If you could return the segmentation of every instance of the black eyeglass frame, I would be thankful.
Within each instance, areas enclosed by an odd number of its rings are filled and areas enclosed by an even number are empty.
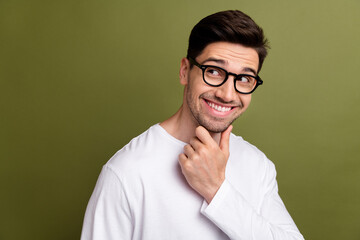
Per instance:
[[[242,94],[249,94],[253,93],[258,86],[263,84],[263,80],[258,76],[259,75],[255,76],[247,74],[237,74],[229,72],[222,68],[217,66],[211,65],[202,65],[197,62],[196,61],[196,60],[190,57],[187,59],[191,62],[190,63],[198,67],[202,70],[203,74],[203,81],[207,84],[214,87],[218,87],[224,84],[228,79],[229,75],[234,76],[234,89],[238,92]],[[226,75],[224,81],[221,83],[217,85],[212,84],[208,83],[205,79],[205,69],[209,67],[214,67],[220,69],[225,72]],[[256,84],[252,91],[248,92],[242,92],[236,89],[236,81],[243,76],[245,76],[252,77],[256,79]]]

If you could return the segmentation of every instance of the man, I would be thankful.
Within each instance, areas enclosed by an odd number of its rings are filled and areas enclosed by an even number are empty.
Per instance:
[[[113,156],[103,168],[87,208],[81,239],[203,239],[207,240],[232,239],[280,240],[303,239],[278,194],[274,164],[259,150],[239,137],[231,134],[232,122],[244,112],[250,104],[252,93],[263,82],[258,75],[267,52],[266,42],[262,30],[250,17],[239,11],[224,11],[209,16],[200,21],[193,29],[190,36],[187,57],[181,60],[180,73],[180,82],[184,87],[183,104],[173,116],[159,124],[155,125],[133,140]]]

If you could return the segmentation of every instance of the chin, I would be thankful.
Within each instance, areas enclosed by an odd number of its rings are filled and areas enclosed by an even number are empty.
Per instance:
[[[229,125],[225,127],[212,127],[214,126],[208,127],[204,126],[209,132],[216,133],[221,133],[225,131],[229,126]]]
[[[231,125],[233,121],[232,121],[228,123],[217,123],[206,121],[200,121],[202,120],[198,121],[201,126],[202,126],[210,132],[215,133],[219,133],[223,132]]]
[[[199,124],[198,125],[202,126],[210,132],[215,133],[220,133],[225,131],[237,118],[241,116],[240,112],[235,116],[229,116],[225,118],[211,116],[204,113],[200,113],[200,111],[192,111],[192,109],[190,109],[195,121]]]

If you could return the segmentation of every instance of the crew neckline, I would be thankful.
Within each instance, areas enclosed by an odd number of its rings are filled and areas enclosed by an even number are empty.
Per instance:
[[[165,136],[172,141],[183,146],[184,146],[188,143],[186,143],[176,138],[166,131],[160,124],[161,123],[158,123],[153,126],[158,129],[159,129],[160,133]]]

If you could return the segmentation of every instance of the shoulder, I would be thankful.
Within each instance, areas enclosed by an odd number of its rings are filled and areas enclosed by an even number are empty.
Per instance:
[[[117,169],[126,168],[130,161],[133,165],[137,159],[143,159],[143,157],[149,155],[150,149],[155,150],[157,145],[155,140],[160,138],[155,136],[158,135],[156,125],[154,125],[141,134],[135,137],[128,143],[114,154],[106,164],[106,166],[110,168],[116,172]]]
[[[264,153],[255,146],[242,138],[242,137],[231,134],[230,141],[230,157],[231,157],[237,162],[242,163],[248,167],[253,167],[259,170],[260,169],[267,171],[269,170],[274,171],[275,167],[272,161],[270,161]]]
[[[143,172],[147,172],[152,166],[158,166],[164,163],[164,158],[168,159],[171,156],[176,156],[178,155],[173,153],[178,149],[182,149],[183,146],[171,137],[159,124],[155,124],[138,136],[133,139],[121,149],[113,155],[106,165],[114,171],[119,177],[131,175],[135,177]]]
[[[255,146],[242,138],[241,136],[238,136],[234,134],[231,134],[230,141],[230,151],[236,152],[238,153],[240,152],[244,154],[248,154],[261,157],[264,156],[264,153]]]

